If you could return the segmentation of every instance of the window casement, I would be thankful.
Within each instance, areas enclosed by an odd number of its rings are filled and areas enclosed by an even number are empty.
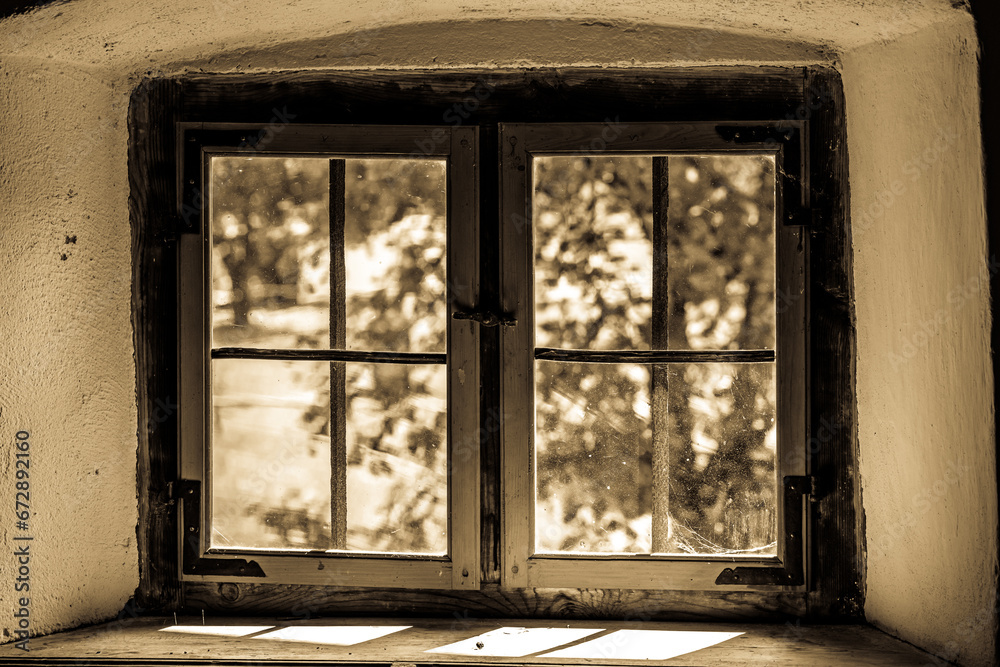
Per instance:
[[[213,581],[241,575],[285,583],[345,582],[369,586],[472,589],[478,587],[478,453],[473,443],[479,427],[479,341],[477,327],[453,318],[463,301],[475,303],[478,297],[478,254],[462,250],[477,247],[476,128],[297,126],[262,147],[247,144],[261,127],[180,125],[190,197],[202,200],[194,231],[180,238],[181,396],[181,497],[184,509],[182,577]],[[388,222],[373,215],[372,188],[398,189],[395,207],[425,212]],[[406,541],[371,514],[388,509],[400,523],[422,522]],[[396,295],[377,290],[372,283],[390,283],[399,278]],[[418,272],[407,291],[398,274]],[[414,506],[427,508],[423,515],[394,511]],[[376,237],[398,253],[365,242]],[[361,480],[369,467],[387,473]],[[390,503],[373,503],[380,494]]]
[[[604,587],[634,589],[717,589],[723,585],[804,585],[803,501],[810,485],[805,473],[805,326],[804,271],[807,249],[799,234],[808,192],[800,146],[801,124],[692,123],[508,124],[501,125],[502,304],[517,322],[503,331],[503,583],[520,588]],[[625,222],[612,197],[585,199],[580,191],[601,186],[629,188],[634,210],[644,211]],[[556,486],[570,486],[610,507],[604,516],[591,516],[591,507],[565,507],[573,493],[551,493]],[[585,514],[593,529],[586,539],[567,538],[571,514]],[[599,180],[582,181],[572,173],[588,162],[602,163]],[[776,294],[793,295],[779,310]],[[626,515],[639,496],[643,507]],[[588,204],[598,210],[577,212]]]
[[[139,480],[149,488],[143,590],[166,609],[190,600],[223,610],[264,611],[308,604],[309,611],[459,610],[496,614],[636,614],[651,618],[748,613],[837,616],[856,614],[858,546],[854,531],[851,334],[842,181],[842,102],[836,75],[818,70],[736,72],[722,68],[661,73],[409,73],[270,81],[201,79],[152,85],[133,111],[133,221],[137,228],[137,342],[151,354],[140,363],[140,397],[179,396],[179,410],[147,432]]]

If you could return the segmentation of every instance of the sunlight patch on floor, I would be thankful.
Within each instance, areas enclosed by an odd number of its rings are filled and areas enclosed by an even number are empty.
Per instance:
[[[343,646],[351,646],[383,637],[413,627],[408,626],[297,626],[282,628],[253,638],[262,639],[281,640]]]
[[[273,628],[273,625],[257,626],[229,625],[176,625],[160,629],[161,632],[189,633],[233,637],[241,637],[260,632]]]
[[[743,634],[738,632],[674,631],[650,630],[619,630],[601,637],[573,646],[543,654],[538,657],[547,658],[617,660],[664,660],[710,647]]]
[[[437,653],[457,655],[497,657],[520,657],[551,649],[603,631],[602,629],[586,628],[543,628],[503,627],[461,641],[425,651],[427,653]]]

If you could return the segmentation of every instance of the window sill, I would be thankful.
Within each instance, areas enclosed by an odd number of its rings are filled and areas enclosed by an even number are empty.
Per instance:
[[[128,664],[154,665],[180,663],[242,665],[277,660],[283,665],[350,664],[367,665],[496,664],[596,664],[619,665],[648,664],[699,666],[745,665],[913,665],[933,662],[932,656],[866,625],[826,625],[649,622],[486,619],[467,618],[456,615],[449,619],[352,618],[293,620],[270,617],[210,618],[171,617],[132,618],[31,639],[28,654],[11,644],[0,646],[0,663],[14,659],[20,664],[77,664],[83,659],[90,666]],[[295,640],[280,638],[297,633],[303,638]]]

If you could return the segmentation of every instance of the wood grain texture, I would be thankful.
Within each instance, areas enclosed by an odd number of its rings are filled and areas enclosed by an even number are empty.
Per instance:
[[[476,128],[459,127],[451,130],[448,172],[447,274],[448,352],[448,494],[450,555],[452,562],[452,588],[466,590],[478,590],[480,578],[480,377],[480,333],[484,327],[470,321],[457,320],[452,316],[458,310],[479,304],[480,267],[477,182],[478,144]]]
[[[814,478],[812,539],[810,549],[812,596],[809,604],[817,617],[861,617],[863,606],[862,562],[864,548],[859,484],[856,478],[858,450],[855,391],[856,335],[854,327],[853,267],[848,210],[848,162],[844,100],[839,73],[818,67],[808,74],[805,108],[811,113],[809,148],[812,164],[811,192],[813,217],[810,243],[809,292],[811,303],[809,313],[810,400],[809,423],[809,472]]]
[[[654,363],[658,364],[677,363],[768,363],[775,361],[775,352],[771,350],[619,350],[612,351],[596,350],[572,350],[549,348],[535,348],[534,359],[567,362],[596,363]]]
[[[171,212],[176,211],[175,142],[173,123],[179,108],[179,86],[174,81],[159,81],[140,87],[129,102],[129,212],[132,252],[132,319],[135,352],[138,435],[137,467],[139,582],[135,597],[139,607],[159,609],[174,608],[179,604],[177,518],[168,484],[177,478],[178,461],[176,413],[157,424],[152,418],[157,401],[172,401],[179,396],[177,381],[177,330],[167,322],[175,319],[177,311],[176,224]]]
[[[653,553],[667,553],[670,549],[670,531],[671,523],[669,511],[670,481],[669,392],[669,368],[663,365],[654,365],[651,373],[652,485],[652,499],[651,549]],[[653,229],[651,340],[653,350],[668,350],[670,346],[668,325],[670,302],[668,275],[668,240],[670,235],[669,214],[669,157],[653,157],[651,161],[651,168]]]
[[[437,70],[378,71],[319,73],[309,71],[250,75],[191,76],[183,82],[183,117],[191,122],[232,121],[235,108],[241,121],[267,123],[282,117],[297,123],[399,123],[404,108],[407,122],[430,125],[448,123],[448,111],[478,92],[479,105],[461,120],[469,124],[501,120],[509,122],[600,122],[620,116],[623,120],[659,122],[686,119],[750,119],[794,117],[802,92],[802,70],[776,67],[699,67],[695,68],[647,69],[584,68],[510,71],[484,70],[441,71]]]
[[[346,164],[344,159],[330,159],[329,164],[329,243],[330,253],[329,342],[331,350],[346,350],[346,304],[347,300],[345,252],[346,196]],[[329,366],[330,378],[330,422],[331,502],[331,548],[338,549],[347,549],[347,447],[346,363],[332,361]]]
[[[317,361],[402,364],[444,364],[447,360],[446,353],[414,353],[332,349],[327,350],[307,349],[288,349],[240,348],[231,347],[214,349],[211,353],[211,359],[258,359],[296,361]]]
[[[206,609],[218,614],[252,615],[257,614],[286,614],[308,609],[310,615],[374,614],[387,616],[397,614],[435,615],[468,614],[487,617],[566,618],[606,618],[660,620],[708,620],[712,619],[783,620],[804,616],[808,612],[806,593],[742,591],[662,591],[610,589],[506,589],[496,584],[482,584],[479,591],[381,589],[250,583],[238,583],[238,595],[222,598],[218,582],[184,582],[185,609]]]
[[[820,626],[796,624],[779,624],[654,622],[639,618],[614,621],[602,620],[552,621],[530,619],[488,620],[458,614],[441,618],[313,618],[306,609],[291,617],[208,618],[206,623],[244,632],[244,637],[192,633],[202,622],[200,615],[180,616],[176,625],[172,616],[131,619],[32,639],[30,657],[8,645],[0,648],[0,661],[13,656],[21,664],[62,665],[161,665],[165,664],[260,665],[374,665],[536,664],[545,665],[655,664],[676,667],[728,667],[732,665],[776,665],[782,667],[800,667],[842,665],[869,667],[938,664],[932,656],[865,625]],[[346,645],[268,638],[271,633],[305,629],[322,632],[362,626],[390,627],[393,631],[381,637]],[[587,641],[597,643],[596,657],[544,657],[550,651],[577,648]],[[501,655],[457,655],[448,645],[469,640],[482,644],[481,651]],[[517,644],[521,629],[544,633],[548,642],[530,647]],[[684,639],[702,638],[702,648],[679,649],[676,633],[685,633]],[[639,632],[649,643],[640,651],[636,651],[623,631]],[[574,638],[551,636],[555,629],[578,629]],[[357,631],[348,630],[354,640],[362,639]],[[721,633],[710,638],[702,633]]]
[[[517,323],[514,327],[502,327],[501,348],[502,367],[499,411],[505,417],[501,423],[501,483],[502,531],[501,585],[512,588],[528,587],[528,562],[534,542],[534,435],[535,421],[534,388],[534,283],[532,277],[533,251],[530,201],[528,196],[532,182],[531,165],[520,132],[521,126],[500,124],[500,165],[501,272],[500,281],[502,313],[513,313]]]

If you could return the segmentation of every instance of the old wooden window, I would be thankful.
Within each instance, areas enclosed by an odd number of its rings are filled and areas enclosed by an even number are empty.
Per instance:
[[[842,105],[836,77],[822,71],[720,69],[665,72],[397,73],[159,82],[133,104],[133,207],[136,235],[141,407],[179,395],[179,412],[146,433],[140,463],[145,601],[168,608],[194,603],[223,610],[426,610],[516,614],[725,614],[749,607],[765,613],[851,615],[858,611],[857,543],[854,537],[850,311],[842,183]]]
[[[521,587],[585,587],[596,582],[608,587],[682,589],[746,583],[802,585],[804,473],[804,246],[798,242],[803,193],[798,127],[707,123],[627,124],[502,125],[503,301],[518,323],[504,332],[503,394],[504,422],[504,582]],[[778,293],[796,297],[779,310]]]
[[[362,585],[425,588],[475,588],[478,584],[478,453],[470,444],[478,429],[478,329],[452,317],[463,300],[477,300],[478,254],[464,251],[477,246],[475,129],[430,128],[307,126],[289,128],[265,144],[252,142],[260,127],[180,126],[186,157],[188,187],[204,191],[192,233],[183,236],[181,250],[182,401],[181,445],[185,577],[256,576],[287,584],[349,580]]]

